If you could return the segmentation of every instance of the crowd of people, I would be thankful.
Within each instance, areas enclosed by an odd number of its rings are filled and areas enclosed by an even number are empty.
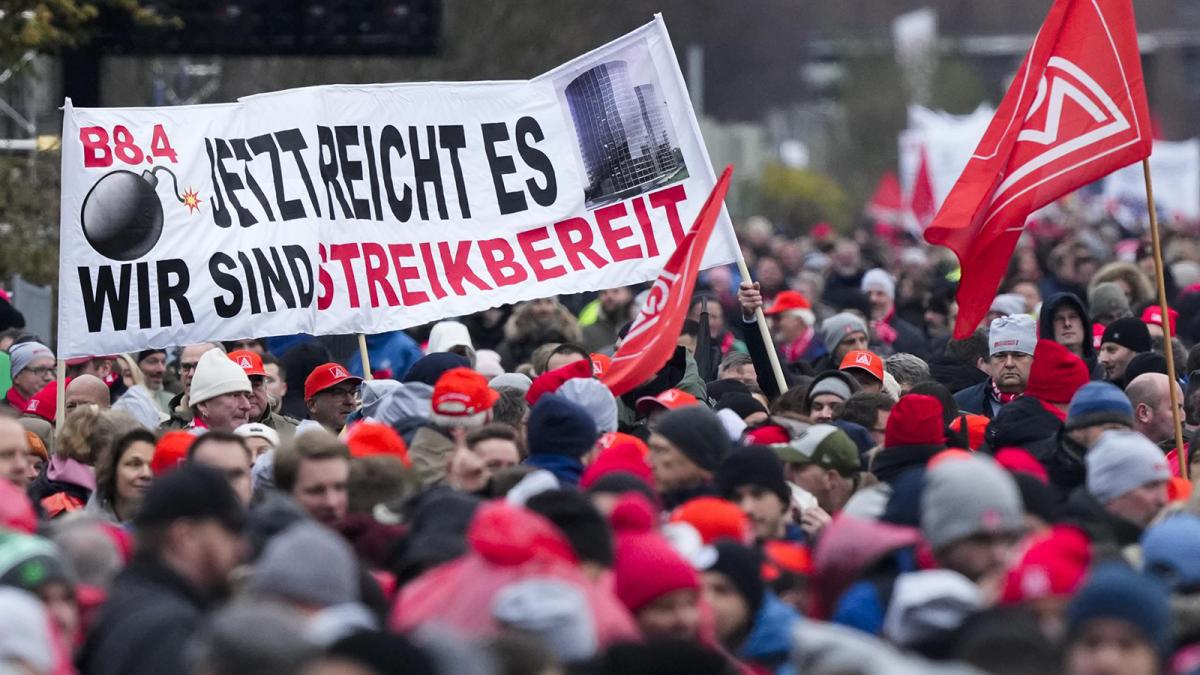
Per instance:
[[[823,227],[802,238],[783,238],[765,221],[753,218],[738,229],[753,280],[721,267],[704,272],[673,356],[634,390],[614,396],[602,380],[645,295],[642,286],[532,301],[368,339],[371,373],[356,354],[335,360],[328,342],[300,335],[69,359],[60,397],[55,351],[25,330],[12,307],[0,307],[0,389],[0,667],[5,673],[380,674],[1068,673],[1074,675],[1200,673],[1200,500],[1187,477],[1197,472],[1186,443],[1200,419],[1200,287],[1200,256],[1183,236],[1168,245],[1168,316],[1157,305],[1146,249],[1115,225],[1076,231],[1053,220],[1033,222],[982,325],[965,339],[954,340],[956,261],[891,230],[869,229],[841,238]],[[1171,390],[1185,422],[1183,447],[1177,447]],[[771,322],[768,340],[755,321],[760,308]],[[1164,350],[1171,350],[1180,377],[1169,377]]]

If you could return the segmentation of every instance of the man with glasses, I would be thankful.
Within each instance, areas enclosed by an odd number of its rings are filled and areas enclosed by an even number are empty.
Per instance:
[[[339,433],[345,425],[347,417],[359,407],[359,388],[363,379],[351,375],[345,367],[340,364],[331,362],[323,364],[314,369],[305,380],[305,401],[310,419],[318,422],[334,433]]]
[[[9,350],[12,385],[0,406],[0,414],[13,418],[20,417],[24,412],[31,397],[55,379],[56,356],[45,344],[33,341],[27,341],[12,345]]]
[[[173,429],[186,428],[192,420],[192,415],[189,397],[192,383],[199,360],[203,354],[212,349],[224,350],[220,344],[213,341],[184,346],[179,355],[179,370],[180,380],[183,386],[183,391],[170,400],[169,407],[171,418],[163,427]]]

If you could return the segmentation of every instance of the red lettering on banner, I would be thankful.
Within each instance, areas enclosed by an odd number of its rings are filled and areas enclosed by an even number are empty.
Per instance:
[[[113,162],[113,154],[108,144],[109,140],[109,134],[105,128],[99,126],[81,127],[79,133],[80,142],[83,146],[84,166],[88,168],[110,166]]]
[[[420,273],[417,267],[406,265],[402,262],[401,257],[410,258],[415,255],[412,244],[402,243],[404,244],[389,244],[388,249],[397,279],[397,285],[399,289],[401,303],[405,306],[412,306],[425,303],[430,299],[424,291],[410,291],[407,281],[420,278]]]
[[[528,272],[515,259],[514,251],[510,243],[502,238],[479,241],[479,247],[490,275],[497,287],[511,285],[522,282],[528,279]]]
[[[328,271],[324,268],[324,263],[328,262],[327,247],[323,244],[319,244],[319,252],[321,263],[318,270],[319,282],[321,289],[317,299],[317,304],[318,310],[326,310],[331,306],[333,298],[333,285],[332,278]]]
[[[628,215],[624,203],[617,203],[595,211],[595,217],[603,239],[611,255],[614,262],[635,259],[641,257],[641,249],[636,245],[625,247],[621,247],[621,240],[633,236],[633,229],[628,226],[613,228],[613,221]]]
[[[384,247],[380,244],[372,242],[365,242],[361,245],[365,266],[371,307],[379,307],[377,288],[383,293],[389,307],[394,307],[399,304],[399,300],[387,279],[388,265]]]
[[[451,255],[448,242],[438,242],[438,249],[449,287],[458,295],[466,295],[463,282],[468,281],[483,291],[492,290],[469,266],[468,259],[471,246],[471,241],[463,241],[458,243],[456,254]]]
[[[677,246],[683,240],[685,233],[677,208],[677,204],[686,200],[686,191],[682,183],[648,195],[651,207],[664,209],[666,213],[671,232]]]
[[[538,281],[543,281],[566,275],[566,269],[559,264],[549,268],[544,265],[545,261],[555,257],[555,251],[549,247],[542,249],[535,248],[536,243],[549,240],[549,230],[545,226],[521,232],[517,236],[518,244],[524,254],[529,265]]]
[[[361,255],[358,244],[354,243],[330,245],[329,254],[332,259],[340,262],[341,264],[349,298],[349,307],[357,309],[360,305],[357,284],[353,269],[352,261]]]
[[[431,289],[435,297],[439,299],[445,298],[447,294],[440,282],[433,256],[431,243],[423,242],[419,244],[421,256],[425,266]]]
[[[632,203],[634,214],[641,228],[646,245],[647,253],[648,257],[658,256],[659,252],[651,221],[644,201],[639,197],[633,200]]]
[[[576,217],[554,224],[556,235],[569,263],[575,271],[582,271],[584,267],[580,260],[581,256],[587,258],[598,270],[610,263],[592,249],[594,238],[590,224],[584,218]],[[569,235],[574,232],[580,237],[573,241]]]

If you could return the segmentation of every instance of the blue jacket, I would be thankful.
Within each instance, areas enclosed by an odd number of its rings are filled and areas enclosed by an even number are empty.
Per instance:
[[[399,380],[423,354],[418,344],[403,331],[393,331],[366,336],[368,352],[371,367],[373,371],[391,371],[391,378]],[[359,377],[363,376],[361,360],[356,353],[347,359],[347,366],[351,374]]]
[[[577,486],[581,477],[584,468],[579,459],[564,455],[548,454],[544,453],[531,455],[524,460],[524,464],[548,471],[556,477],[562,486]]]
[[[961,413],[967,413],[983,415],[990,419],[998,412],[1000,404],[992,395],[992,380],[989,378],[984,381],[955,393],[953,397]]]
[[[796,672],[789,660],[792,643],[792,631],[801,618],[795,610],[778,599],[769,589],[765,594],[763,604],[756,614],[752,628],[737,655],[739,659],[754,665],[771,669],[777,675],[791,675]]]

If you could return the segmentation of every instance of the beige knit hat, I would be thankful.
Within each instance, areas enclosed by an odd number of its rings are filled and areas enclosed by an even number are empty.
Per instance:
[[[242,368],[219,349],[213,348],[202,355],[197,364],[188,399],[189,405],[199,404],[224,394],[238,392],[251,393],[251,383]]]

